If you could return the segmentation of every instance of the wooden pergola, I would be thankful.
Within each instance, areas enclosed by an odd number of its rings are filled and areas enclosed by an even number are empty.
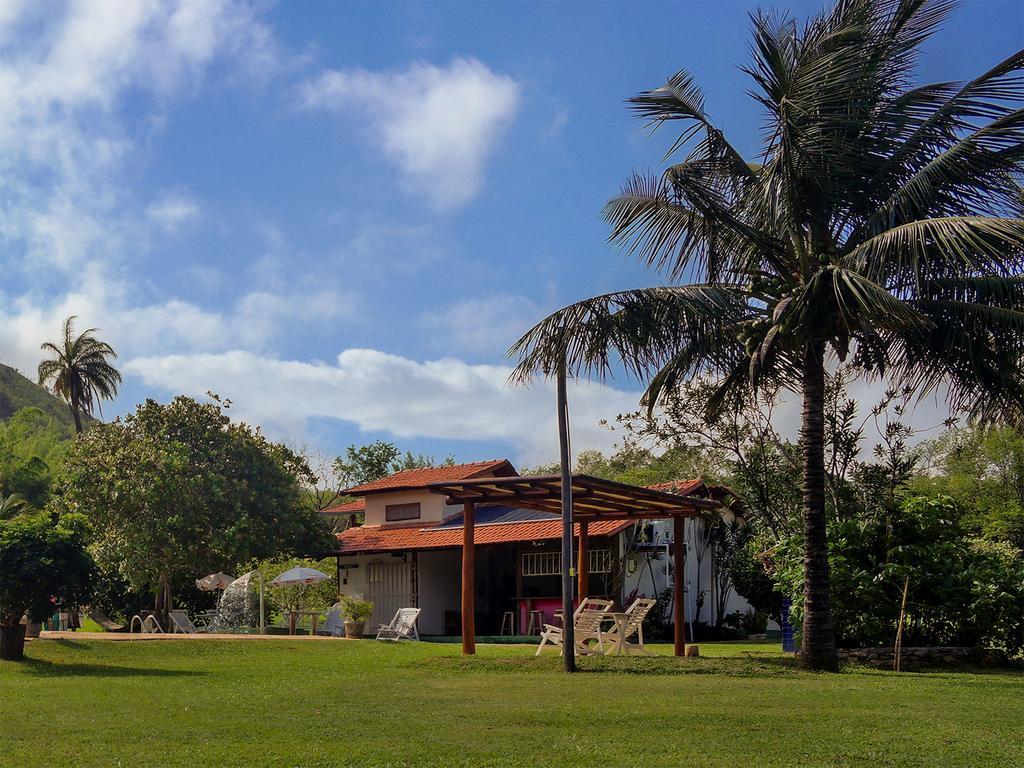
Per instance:
[[[568,475],[498,477],[432,483],[428,487],[431,492],[444,495],[449,505],[462,504],[464,509],[462,557],[462,640],[464,654],[475,654],[474,587],[475,553],[474,549],[475,507],[481,504],[497,504],[560,513],[563,521],[563,547],[562,570],[564,605],[571,606],[571,561],[573,526],[578,523],[576,593],[580,599],[587,597],[589,586],[589,522],[603,520],[673,519],[674,525],[674,637],[675,655],[681,656],[685,654],[684,551],[684,519],[721,507],[717,501],[625,484],[580,474]],[[574,648],[570,635],[564,646]],[[568,504],[563,506],[563,498],[568,498]]]

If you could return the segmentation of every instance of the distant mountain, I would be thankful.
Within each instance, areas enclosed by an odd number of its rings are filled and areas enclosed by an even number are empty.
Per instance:
[[[37,407],[60,423],[74,430],[74,420],[67,405],[48,391],[23,375],[14,368],[0,363],[0,420],[7,420],[18,410],[28,407]]]

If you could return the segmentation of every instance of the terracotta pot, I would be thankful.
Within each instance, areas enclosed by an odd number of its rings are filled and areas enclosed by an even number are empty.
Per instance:
[[[6,626],[0,627],[0,659],[4,660],[19,661],[23,658],[25,639],[25,632],[26,626],[20,623],[13,626]]]
[[[365,625],[365,621],[344,621],[345,637],[348,638],[361,638],[363,635]]]

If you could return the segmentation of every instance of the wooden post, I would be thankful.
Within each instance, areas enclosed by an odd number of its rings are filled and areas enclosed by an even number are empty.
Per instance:
[[[573,617],[573,582],[572,573],[573,515],[571,461],[569,444],[567,398],[566,387],[566,368],[563,360],[558,369],[557,376],[557,412],[560,450],[562,533],[561,537],[563,636],[563,664],[566,672],[576,672],[576,667]]]
[[[685,655],[685,596],[684,592],[685,578],[685,534],[684,527],[685,519],[677,514],[673,519],[673,555],[674,559],[673,580],[674,626],[674,656],[681,657]]]
[[[584,520],[579,522],[578,555],[577,559],[578,579],[577,597],[579,601],[583,601],[589,594],[589,540],[588,521]]]
[[[464,506],[464,531],[462,557],[462,650],[464,655],[475,655],[475,607],[474,603],[475,593],[474,575],[475,571],[475,547],[474,542],[475,508],[473,502],[466,502]]]

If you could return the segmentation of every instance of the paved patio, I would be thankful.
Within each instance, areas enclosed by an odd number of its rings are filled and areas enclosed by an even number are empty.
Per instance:
[[[168,634],[154,633],[150,634],[105,632],[61,631],[44,631],[40,633],[39,640],[89,640],[112,641],[166,641],[189,640],[222,640],[287,641],[334,641],[347,639],[342,637],[332,637],[316,635],[258,634],[207,633],[187,634]]]

